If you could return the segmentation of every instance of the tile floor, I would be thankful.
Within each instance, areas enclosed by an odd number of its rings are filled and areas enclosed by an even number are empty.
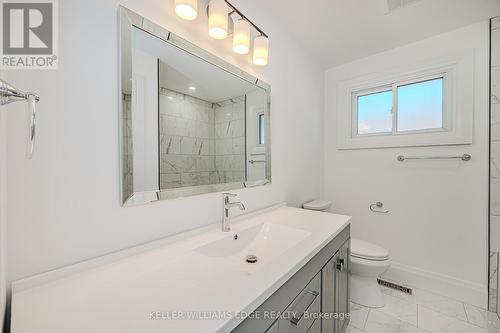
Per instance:
[[[427,291],[414,288],[412,296],[387,288],[381,288],[387,304],[384,308],[376,309],[370,309],[351,302],[351,321],[346,333],[476,333],[500,333],[500,321],[497,315],[474,306]]]

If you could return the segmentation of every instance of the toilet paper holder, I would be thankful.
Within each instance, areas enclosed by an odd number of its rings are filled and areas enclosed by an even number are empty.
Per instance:
[[[382,202],[377,202],[375,203],[371,203],[369,207],[372,212],[379,213],[389,213],[389,210],[379,210],[384,207]]]

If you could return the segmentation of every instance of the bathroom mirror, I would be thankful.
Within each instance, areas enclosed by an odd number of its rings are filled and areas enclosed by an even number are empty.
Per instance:
[[[270,86],[260,80],[181,38],[124,7],[120,7],[120,105],[121,194],[123,206],[160,200],[269,184],[271,180],[270,149]]]

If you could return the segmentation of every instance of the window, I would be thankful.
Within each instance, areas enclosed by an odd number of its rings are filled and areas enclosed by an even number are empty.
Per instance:
[[[258,145],[264,145],[265,143],[265,120],[264,113],[262,113],[258,115]]]
[[[370,135],[395,135],[413,131],[435,131],[444,129],[443,117],[444,107],[444,75],[410,82],[398,82],[388,86],[355,93],[353,99],[356,118],[354,136]]]
[[[357,133],[359,135],[381,133],[392,133],[392,108],[393,98],[392,91],[383,91],[381,92],[372,93],[364,95],[357,95],[357,102],[358,118]]]
[[[397,127],[398,131],[408,131],[432,129],[443,129],[443,86],[444,82],[443,78],[430,80],[411,84],[402,85],[397,87],[397,102],[398,118]]]
[[[334,70],[327,75],[326,90],[333,97],[327,100],[327,110],[335,111],[336,143],[338,149],[357,149],[411,147],[422,147],[471,144],[473,140],[475,58],[472,50],[458,54],[452,54],[433,59],[416,55],[412,62],[402,65],[403,59],[396,61],[394,66],[377,71],[378,65],[358,68],[355,64],[347,66],[339,77]]]

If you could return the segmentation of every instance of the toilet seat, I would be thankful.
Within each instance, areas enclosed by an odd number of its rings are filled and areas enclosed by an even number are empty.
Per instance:
[[[356,258],[373,261],[382,261],[389,260],[390,258],[388,250],[380,246],[355,238],[351,238],[351,256]]]

